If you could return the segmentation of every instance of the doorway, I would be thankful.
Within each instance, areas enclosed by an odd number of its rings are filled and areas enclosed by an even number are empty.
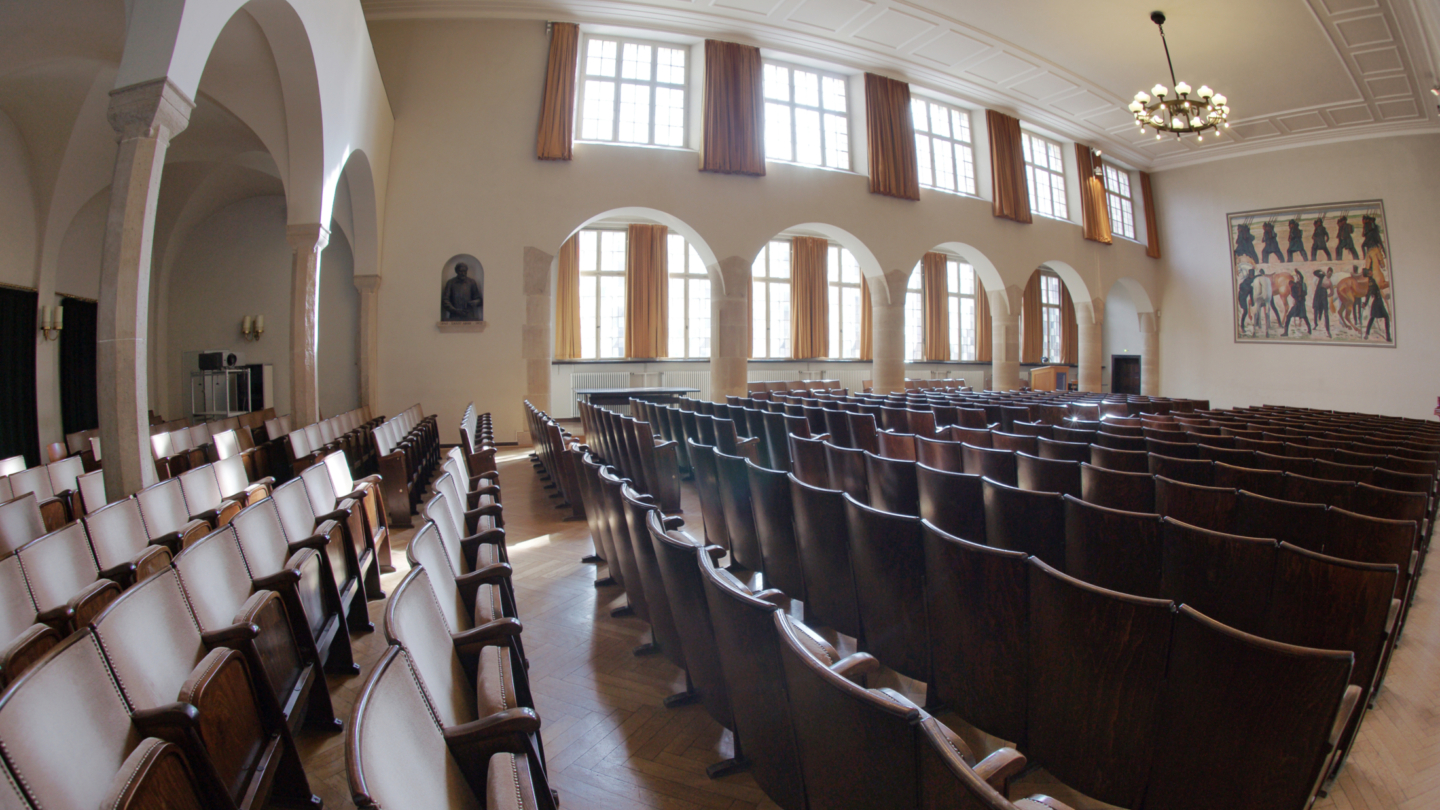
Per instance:
[[[1112,355],[1111,374],[1111,393],[1139,395],[1141,390],[1141,375],[1140,358],[1136,356],[1126,356]]]

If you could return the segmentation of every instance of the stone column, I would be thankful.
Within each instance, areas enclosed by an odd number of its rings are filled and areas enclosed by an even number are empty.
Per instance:
[[[1104,300],[1097,298],[1088,303],[1075,303],[1078,331],[1078,352],[1079,358],[1078,387],[1081,392],[1100,393],[1103,388],[1102,362],[1103,340],[1103,324]]]
[[[354,275],[353,284],[360,291],[359,315],[359,399],[361,407],[369,406],[378,413],[378,292],[383,278],[378,275]]]
[[[317,361],[320,255],[328,243],[329,231],[320,224],[311,223],[287,225],[287,239],[293,251],[290,346],[291,366],[291,400],[290,423],[296,429],[319,421]]]
[[[169,140],[185,129],[194,103],[165,78],[112,90],[107,116],[119,139],[102,255],[98,326],[97,371],[101,439],[108,499],[119,500],[158,480],[149,441],[147,349],[151,256],[159,188]]]
[[[872,310],[873,390],[880,395],[905,390],[904,332],[904,305],[907,282],[912,271],[893,270],[886,272],[883,285],[876,279],[868,279]]]
[[[522,330],[522,356],[526,369],[526,398],[536,407],[548,413],[552,411],[551,394],[551,360],[553,356],[551,323],[554,304],[550,283],[552,268],[555,264],[555,256],[535,247],[525,247],[523,259],[523,291],[526,302],[526,320]],[[516,441],[522,445],[533,444],[533,438],[528,430],[517,431]],[[529,423],[522,412],[520,425],[528,427]]]
[[[752,328],[747,304],[751,278],[751,263],[741,257],[733,256],[720,261],[718,268],[711,271],[711,320],[710,399],[723,402],[726,395],[745,396],[748,371],[748,336]]]
[[[1002,391],[1014,390],[1020,388],[1019,363],[1019,308],[1020,288],[1011,285],[1002,291],[988,292],[992,322],[992,375],[991,386],[993,390]]]
[[[1159,344],[1158,323],[1159,311],[1151,313],[1140,313],[1140,330],[1143,336],[1143,349],[1141,359],[1141,394],[1147,396],[1160,396],[1159,375]]]

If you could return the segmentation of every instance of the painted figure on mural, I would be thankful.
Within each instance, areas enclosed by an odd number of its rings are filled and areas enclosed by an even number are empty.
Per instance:
[[[1288,336],[1288,330],[1291,319],[1295,318],[1304,322],[1307,328],[1307,333],[1313,334],[1314,330],[1306,311],[1306,304],[1307,290],[1303,272],[1296,271],[1294,275],[1294,279],[1290,285],[1289,292],[1292,299],[1292,304],[1284,319],[1283,332]]]
[[[1286,260],[1278,244],[1278,239],[1274,224],[1268,222],[1263,224],[1262,229],[1262,260],[1268,263],[1272,254],[1277,259],[1283,263]]]
[[[1243,332],[1253,299],[1253,291],[1255,275],[1255,268],[1249,264],[1242,266],[1245,274],[1240,280],[1238,285],[1237,302],[1240,313],[1240,327]]]
[[[1364,215],[1362,218],[1362,244],[1361,249],[1368,254],[1372,248],[1382,248],[1382,244],[1380,230],[1375,216],[1371,215]]]
[[[483,321],[483,293],[479,284],[469,276],[469,267],[464,263],[457,263],[454,268],[455,275],[446,282],[442,291],[442,321]]]
[[[1237,228],[1236,244],[1234,250],[1234,255],[1238,257],[1248,257],[1254,262],[1258,264],[1260,260],[1255,251],[1254,244],[1255,239],[1248,224],[1240,224]]]
[[[1359,260],[1359,255],[1353,241],[1354,226],[1349,224],[1347,216],[1341,215],[1337,221],[1337,239],[1335,255],[1335,260],[1343,259],[1344,252],[1348,249],[1351,253],[1353,258]]]
[[[1365,336],[1368,341],[1371,330],[1377,319],[1384,319],[1385,337],[1386,341],[1390,342],[1390,316],[1384,302],[1383,293],[1375,274],[1368,266],[1363,272],[1369,283],[1368,293],[1371,303],[1370,317],[1366,327]]]
[[[1287,261],[1294,262],[1296,253],[1300,254],[1300,261],[1304,261],[1309,257],[1303,242],[1303,233],[1299,221],[1291,218],[1288,223],[1288,234]]]
[[[1313,301],[1313,310],[1314,326],[1318,326],[1323,316],[1327,337],[1332,337],[1329,314],[1329,303],[1330,293],[1333,287],[1333,268],[1324,271],[1318,269],[1312,272],[1316,280],[1316,289]]]
[[[1311,261],[1318,261],[1319,254],[1323,251],[1327,257],[1327,260],[1333,261],[1334,259],[1328,246],[1330,235],[1323,216],[1315,219],[1313,224],[1314,228],[1312,235]]]

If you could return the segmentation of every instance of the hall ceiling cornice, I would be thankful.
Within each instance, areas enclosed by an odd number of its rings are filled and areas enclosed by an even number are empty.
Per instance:
[[[1120,161],[1153,171],[1306,144],[1362,139],[1404,132],[1440,132],[1440,121],[1429,88],[1437,84],[1435,64],[1440,16],[1420,5],[1431,0],[1112,0],[1080,4],[1070,0],[1012,0],[1006,3],[935,0],[361,0],[368,19],[535,19],[650,28],[703,37],[723,38],[893,76],[967,102],[1016,114],[1028,123],[1103,150]],[[1138,130],[1125,108],[1135,91],[1168,79],[1158,36],[1147,15],[1155,7],[1171,14],[1167,29],[1181,80],[1210,84],[1228,95],[1234,113],[1224,139],[1180,142]]]

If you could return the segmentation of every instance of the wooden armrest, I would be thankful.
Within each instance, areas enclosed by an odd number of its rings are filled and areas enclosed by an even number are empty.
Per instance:
[[[717,545],[709,545],[703,548],[704,553],[708,554],[713,562],[717,562],[724,557],[727,552],[724,547]]]
[[[462,548],[470,549],[481,544],[504,545],[506,536],[504,528],[494,528],[481,531],[462,539]]]
[[[252,584],[255,589],[264,590],[282,590],[293,586],[301,580],[302,576],[299,568],[286,568],[273,574],[253,579]]]
[[[498,562],[456,577],[457,586],[463,587],[496,582],[509,578],[512,574],[513,570],[508,563]]]
[[[134,579],[137,564],[133,561],[128,561],[116,565],[110,568],[99,571],[99,577],[115,582],[123,588],[128,586]]]
[[[48,626],[62,632],[70,626],[74,616],[74,607],[67,603],[36,614],[36,619],[42,625]]]
[[[249,623],[242,623],[202,633],[202,641],[208,649],[222,648],[235,648],[243,643],[255,640],[259,635],[260,629],[257,625]]]
[[[1024,770],[1027,762],[1026,757],[1011,747],[1002,747],[992,753],[974,766],[975,773],[1003,795],[1006,791],[1006,786],[1009,780]]]
[[[444,730],[444,734],[447,744],[454,746],[464,746],[479,739],[487,739],[496,737],[537,733],[542,725],[538,715],[533,709],[521,707],[507,710]]]
[[[177,702],[148,709],[133,711],[131,717],[132,721],[141,734],[171,741],[176,741],[199,729],[199,712],[192,704]]]
[[[68,600],[68,604],[72,609],[72,619],[75,627],[84,627],[121,593],[121,587],[116,583],[107,579],[100,579],[83,588]]]
[[[453,634],[452,638],[457,649],[462,655],[474,652],[482,647],[508,644],[509,639],[517,637],[523,632],[523,626],[519,620],[511,617],[502,617],[462,632]]]
[[[33,624],[21,633],[0,651],[0,681],[13,683],[17,677],[60,643],[63,637],[62,632],[46,624]]]
[[[172,555],[178,553],[182,547],[183,529],[170,532],[161,536],[153,538],[149,541],[151,545],[160,546],[170,551]]]
[[[868,653],[855,653],[837,662],[829,667],[831,671],[853,681],[857,678],[869,675],[878,671],[880,667],[878,660]]]
[[[324,533],[317,533],[307,538],[289,543],[287,549],[289,554],[293,554],[297,551],[304,549],[313,549],[317,551],[323,551],[329,542],[328,531]]]
[[[315,519],[318,526],[331,522],[339,524],[348,521],[351,513],[351,509],[347,507],[343,507],[322,515],[317,515]]]
[[[1345,691],[1330,735],[1329,742],[1332,747],[1338,744],[1339,739],[1356,708],[1362,694],[1361,688],[1356,685],[1348,685]]]
[[[791,600],[782,590],[775,588],[770,588],[751,595],[755,598],[779,606],[784,606],[782,604]]]
[[[1402,600],[1398,599],[1392,599],[1390,606],[1386,624],[1386,631],[1387,635],[1393,635],[1395,631],[1397,620],[1401,611],[1402,605]]]

